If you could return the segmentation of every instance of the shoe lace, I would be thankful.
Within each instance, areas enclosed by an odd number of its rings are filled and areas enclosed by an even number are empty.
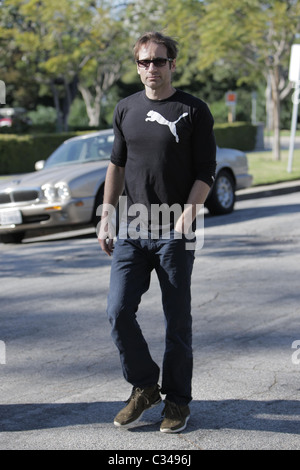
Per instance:
[[[149,398],[145,392],[145,390],[138,387],[133,387],[132,392],[129,398],[127,399],[126,403],[128,403],[131,401],[133,401],[136,409],[138,406],[138,401],[142,398],[145,402],[148,405],[150,402]]]

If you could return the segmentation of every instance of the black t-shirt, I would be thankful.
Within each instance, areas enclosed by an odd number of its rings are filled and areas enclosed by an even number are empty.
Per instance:
[[[186,202],[193,184],[196,179],[202,180],[211,186],[214,179],[216,164],[216,147],[213,129],[213,118],[206,104],[201,100],[178,89],[169,99],[158,101],[149,99],[144,91],[132,95],[120,101],[116,107],[114,114],[114,127],[115,137],[111,160],[114,165],[125,167],[125,191],[128,207],[134,204],[144,204],[150,212],[150,204],[179,204],[182,208]]]

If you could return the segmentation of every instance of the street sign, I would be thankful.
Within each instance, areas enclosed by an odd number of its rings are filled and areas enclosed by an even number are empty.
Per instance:
[[[298,107],[299,101],[298,99],[300,87],[300,44],[294,44],[291,48],[290,64],[289,71],[289,80],[294,83],[295,92],[292,99],[293,101],[293,108],[291,126],[290,143],[289,150],[287,171],[290,173],[292,172],[293,155],[294,149],[295,136],[297,127],[298,115]]]
[[[228,107],[228,122],[232,123],[233,122],[235,121],[235,116],[237,96],[237,93],[230,91],[228,91],[225,96],[226,104]]]
[[[225,98],[226,100],[226,105],[229,106],[234,106],[236,105],[237,97],[237,93],[230,91],[229,90],[226,94]]]
[[[291,48],[290,64],[289,71],[289,80],[292,82],[296,82],[300,81],[300,44],[293,44]]]
[[[6,104],[6,89],[5,82],[1,80],[0,81],[0,104]]]

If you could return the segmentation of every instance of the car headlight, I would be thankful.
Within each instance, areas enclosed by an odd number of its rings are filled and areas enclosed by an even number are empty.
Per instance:
[[[59,182],[54,185],[48,184],[43,185],[41,189],[42,189],[45,198],[50,202],[63,200],[64,201],[70,198],[70,192],[69,188],[67,184],[63,182]]]
[[[43,185],[41,189],[42,189],[44,196],[49,202],[51,202],[55,200],[55,187],[49,184],[44,184],[46,185]]]
[[[62,200],[66,200],[70,198],[70,192],[69,188],[67,184],[63,182],[60,182],[55,185],[55,186],[57,193],[58,198]]]

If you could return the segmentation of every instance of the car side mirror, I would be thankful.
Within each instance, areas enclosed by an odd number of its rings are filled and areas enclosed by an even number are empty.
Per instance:
[[[35,170],[38,171],[43,169],[45,164],[45,160],[39,160],[41,161],[37,161],[35,164]]]

